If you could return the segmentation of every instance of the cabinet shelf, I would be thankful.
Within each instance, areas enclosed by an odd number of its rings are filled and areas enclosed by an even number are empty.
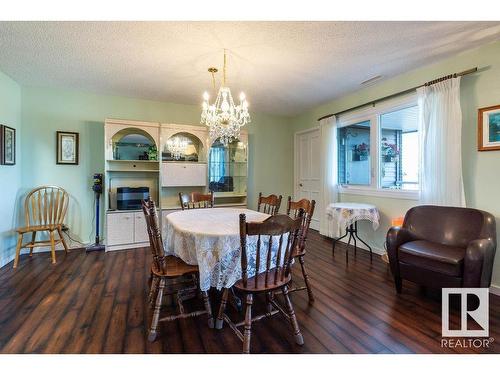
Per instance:
[[[160,161],[156,160],[126,160],[118,159],[120,160],[112,159],[108,159],[107,162],[118,163],[157,163]]]
[[[159,173],[159,170],[145,169],[141,169],[133,168],[131,169],[107,169],[106,172],[138,172],[155,173]]]

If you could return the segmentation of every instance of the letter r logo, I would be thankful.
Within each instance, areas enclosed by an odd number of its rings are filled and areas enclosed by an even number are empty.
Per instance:
[[[489,288],[442,288],[442,337],[489,337]],[[451,295],[457,295],[460,299],[460,329],[450,329],[449,322],[449,307]],[[475,323],[481,327],[481,329],[468,329],[467,323],[469,316]],[[470,296],[475,296],[480,303],[475,306],[468,306],[468,301]]]

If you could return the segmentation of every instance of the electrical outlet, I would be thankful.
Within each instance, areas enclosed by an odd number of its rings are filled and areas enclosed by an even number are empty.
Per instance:
[[[62,229],[63,232],[65,232],[69,231],[69,227],[65,224],[63,224],[61,229]]]

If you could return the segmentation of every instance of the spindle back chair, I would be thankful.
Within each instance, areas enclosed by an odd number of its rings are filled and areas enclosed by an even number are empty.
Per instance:
[[[273,194],[272,194],[268,196],[263,196],[261,192],[259,194],[257,211],[265,213],[271,215],[277,215],[279,211],[282,199],[281,195],[277,196]]]
[[[181,206],[182,210],[188,209],[207,208],[213,208],[214,204],[214,196],[212,190],[209,194],[205,194],[197,192],[193,192],[189,194],[179,193],[179,199]]]
[[[197,275],[199,272],[198,266],[194,265],[189,265],[179,258],[174,256],[165,254],[161,233],[158,222],[158,215],[155,203],[150,199],[142,201],[142,209],[145,216],[151,251],[153,259],[151,269],[152,281],[149,296],[149,302],[154,308],[151,325],[147,339],[151,342],[155,340],[157,336],[157,329],[159,321],[172,321],[177,319],[194,317],[205,314],[208,314],[208,324],[211,329],[214,325],[213,318],[207,291],[202,291],[201,294],[204,304],[204,309],[192,312],[185,312],[183,301],[195,297],[197,293],[198,287]],[[160,315],[162,304],[163,295],[170,295],[175,296],[179,314],[167,315],[160,319]],[[167,281],[171,282],[167,285]]]
[[[303,212],[302,209],[295,220],[286,215],[278,215],[272,216],[262,222],[247,222],[244,214],[240,215],[241,270],[242,278],[234,284],[234,288],[245,295],[245,321],[234,324],[224,312],[226,307],[228,296],[228,289],[224,290],[216,324],[216,329],[221,329],[224,321],[226,322],[243,342],[243,353],[250,353],[251,329],[251,323],[265,317],[269,317],[279,312],[289,321],[297,344],[302,345],[303,341],[293,307],[288,294],[288,285],[291,280],[291,268],[293,257],[293,251],[296,246],[302,221]],[[252,317],[253,294],[266,294],[267,313]],[[275,300],[273,292],[281,289],[284,300],[284,307]],[[250,236],[257,241],[255,246],[248,246]],[[239,329],[244,324],[244,333]],[[250,269],[255,274],[249,274]]]
[[[292,199],[289,195],[288,199],[287,210],[287,215],[288,215],[296,219],[302,209],[304,213],[302,219],[301,228],[299,234],[299,238],[297,246],[294,251],[293,256],[298,259],[301,266],[302,273],[304,278],[305,286],[303,287],[298,287],[290,288],[289,293],[307,289],[308,296],[310,304],[314,302],[314,297],[313,295],[309,277],[306,270],[304,258],[306,251],[306,241],[312,218],[314,214],[315,204],[316,204],[315,200],[302,199],[298,201],[292,201]]]
[[[68,248],[62,233],[62,229],[69,203],[69,194],[63,189],[56,186],[44,186],[31,190],[25,198],[24,205],[25,227],[17,228],[18,238],[16,249],[16,253],[13,267],[16,268],[18,265],[21,248],[30,248],[30,258],[35,247],[50,246],[51,254],[52,264],[56,263],[55,247],[58,243],[62,243],[65,251],[68,252]],[[39,232],[49,232],[49,240],[40,241],[36,241],[36,234]],[[23,244],[23,235],[30,232],[32,235],[30,242]],[[59,238],[55,238],[55,232],[57,232]]]

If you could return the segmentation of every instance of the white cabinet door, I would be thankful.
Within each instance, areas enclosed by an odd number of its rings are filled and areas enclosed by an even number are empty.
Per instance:
[[[162,164],[162,186],[166,187],[197,186],[206,186],[207,182],[207,164],[203,163],[197,163],[167,162]]]
[[[135,243],[145,242],[149,241],[149,237],[147,231],[146,221],[145,220],[144,213],[140,212],[136,212],[135,215],[135,222],[134,235]]]
[[[134,242],[134,213],[112,213],[107,215],[107,237],[107,244],[111,246],[114,245],[129,244]]]
[[[298,134],[296,144],[298,148],[296,162],[299,164],[296,166],[297,176],[295,191],[295,199],[299,200],[303,198],[316,201],[316,207],[310,226],[313,229],[319,230],[319,211],[318,207],[321,207],[320,194],[320,165],[321,159],[320,150],[321,146],[319,130],[314,130]]]

